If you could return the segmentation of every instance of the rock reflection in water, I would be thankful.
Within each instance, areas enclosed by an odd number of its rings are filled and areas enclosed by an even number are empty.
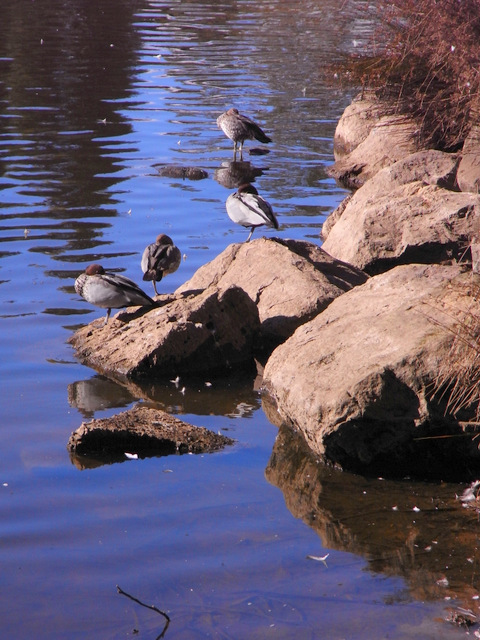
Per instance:
[[[91,378],[68,385],[68,401],[71,406],[77,408],[85,418],[91,418],[98,412],[113,407],[118,408],[125,407],[137,400],[141,400],[161,408],[168,413],[177,414],[222,415],[229,417],[251,417],[260,405],[259,391],[262,379],[260,371],[239,371],[227,378],[214,376],[201,377],[195,376],[175,378],[166,382],[150,381],[137,382],[126,380],[122,382],[113,380],[101,375],[96,375]]]
[[[291,513],[314,529],[321,539],[324,547],[353,553],[366,557],[370,570],[405,579],[412,597],[419,600],[453,599],[479,616],[480,575],[477,570],[479,524],[477,510],[464,508],[457,498],[464,488],[459,485],[385,481],[381,479],[367,479],[326,467],[309,455],[302,438],[287,427],[281,427],[266,472],[267,480],[282,490],[286,504]]]

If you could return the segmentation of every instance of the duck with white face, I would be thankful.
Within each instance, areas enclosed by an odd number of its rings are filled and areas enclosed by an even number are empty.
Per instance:
[[[155,306],[155,301],[151,298],[131,280],[126,277],[119,274],[106,272],[104,268],[98,264],[91,264],[86,268],[85,272],[79,275],[75,282],[75,291],[88,302],[98,307],[107,309],[104,325],[106,325],[110,317],[111,309],[118,309],[133,306]]]

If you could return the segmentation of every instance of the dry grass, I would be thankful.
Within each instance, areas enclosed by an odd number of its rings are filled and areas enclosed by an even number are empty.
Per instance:
[[[474,419],[476,423],[480,422],[480,288],[476,288],[471,295],[472,304],[470,308],[462,312],[459,317],[458,311],[454,314],[457,319],[452,326],[447,326],[437,321],[436,323],[453,333],[454,337],[449,354],[443,361],[437,375],[434,387],[434,393],[446,403],[446,412],[460,419],[462,418],[462,413],[467,412],[470,420]]]
[[[368,54],[349,57],[339,71],[348,74],[349,81],[371,90],[385,103],[387,112],[414,116],[420,124],[420,135],[430,147],[450,151],[460,149],[472,126],[480,121],[480,0],[381,0],[377,6],[379,26],[371,43]]]

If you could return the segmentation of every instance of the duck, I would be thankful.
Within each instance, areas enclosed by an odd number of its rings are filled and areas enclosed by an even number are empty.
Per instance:
[[[250,233],[245,242],[249,241],[256,227],[264,225],[277,229],[279,228],[279,224],[271,206],[263,197],[259,195],[257,190],[252,184],[248,183],[239,186],[236,192],[229,195],[226,201],[226,208],[229,218],[234,222],[250,229]]]
[[[102,265],[98,264],[92,264],[87,267],[83,273],[79,275],[75,281],[75,290],[83,299],[92,304],[101,308],[106,308],[107,312],[103,326],[105,326],[108,322],[112,308],[117,309],[132,306],[152,306],[156,305],[155,301],[146,294],[136,283],[124,276],[117,274],[106,272]]]
[[[239,149],[241,157],[243,149],[243,144],[246,139],[255,139],[263,143],[269,143],[273,140],[266,135],[259,125],[249,118],[241,113],[235,108],[230,108],[218,117],[216,121],[219,128],[224,132],[226,136],[234,142],[234,155],[236,154],[238,142],[240,145]]]
[[[177,270],[181,262],[181,252],[174,244],[173,240],[167,235],[162,233],[158,235],[154,243],[149,244],[144,250],[141,261],[141,268],[143,272],[143,281],[152,281],[156,296],[158,293],[156,286],[156,282],[160,282],[164,276],[171,274]]]

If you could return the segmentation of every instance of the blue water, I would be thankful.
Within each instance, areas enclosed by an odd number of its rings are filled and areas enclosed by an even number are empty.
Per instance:
[[[331,544],[287,507],[284,494],[264,477],[278,430],[265,417],[255,380],[188,387],[183,396],[173,384],[153,387],[151,401],[191,423],[228,434],[237,444],[215,454],[148,459],[82,469],[69,456],[66,446],[69,436],[86,418],[110,416],[139,400],[132,393],[78,363],[66,340],[77,327],[104,314],[80,299],[73,289],[74,278],[93,260],[141,282],[140,255],[160,231],[170,234],[185,256],[178,271],[160,283],[160,292],[172,291],[232,243],[244,240],[247,230],[235,226],[226,215],[225,200],[231,191],[215,179],[232,158],[232,146],[215,124],[216,117],[232,104],[258,121],[274,140],[267,155],[249,156],[247,141],[245,159],[262,172],[255,184],[279,217],[281,236],[319,241],[321,223],[347,193],[327,177],[325,169],[333,160],[333,136],[337,120],[352,96],[351,87],[327,83],[320,72],[372,29],[361,2],[318,3],[313,0],[232,1],[63,0],[2,0],[0,11],[0,412],[0,637],[9,639],[158,637],[163,618],[117,593],[116,585],[145,602],[168,612],[172,619],[166,638],[437,638],[459,633],[434,619],[444,611],[441,599],[424,602],[411,592],[406,578],[394,572],[368,570],[367,552]],[[160,177],[157,164],[193,165],[209,172],[206,180],[192,181]],[[306,555],[330,555],[325,563],[306,559]]]

